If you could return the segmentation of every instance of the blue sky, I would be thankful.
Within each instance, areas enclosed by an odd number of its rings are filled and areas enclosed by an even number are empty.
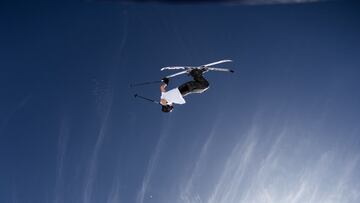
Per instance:
[[[360,153],[359,143],[360,95],[358,89],[360,85],[360,27],[359,4],[353,1],[330,1],[306,4],[258,5],[254,6],[206,4],[196,5],[152,4],[128,4],[86,1],[75,3],[24,2],[0,5],[0,57],[0,89],[2,94],[0,102],[0,202],[108,202],[163,203],[174,202],[199,203],[266,202],[270,203],[327,202],[351,203],[360,202]],[[186,97],[187,105],[177,106],[172,114],[162,114],[159,106],[133,98],[134,92],[156,99],[160,96],[158,85],[152,85],[139,88],[129,88],[129,83],[158,80],[167,74],[159,71],[161,67],[172,65],[200,65],[222,59],[233,59],[233,63],[223,65],[235,70],[236,74],[206,73],[211,88],[205,93]],[[190,79],[184,76],[170,80],[170,86],[174,87]]]

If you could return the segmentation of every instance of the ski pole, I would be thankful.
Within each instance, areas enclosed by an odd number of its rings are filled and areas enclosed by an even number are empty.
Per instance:
[[[159,102],[148,98],[142,96],[137,94],[134,95],[135,98],[138,97],[145,100],[158,104],[161,104]]]
[[[153,81],[145,82],[140,83],[130,84],[130,87],[133,87],[146,85],[151,84],[160,83],[163,81],[159,80],[161,81],[158,80],[157,81]]]

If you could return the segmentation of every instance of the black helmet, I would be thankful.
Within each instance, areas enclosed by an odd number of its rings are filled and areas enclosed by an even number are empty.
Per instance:
[[[161,108],[162,112],[163,112],[167,113],[172,111],[174,107],[170,105],[162,105],[162,110]]]

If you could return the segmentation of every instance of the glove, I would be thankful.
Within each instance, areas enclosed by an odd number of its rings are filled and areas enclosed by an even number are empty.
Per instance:
[[[169,78],[165,77],[161,80],[161,81],[165,83],[167,86],[169,82]]]

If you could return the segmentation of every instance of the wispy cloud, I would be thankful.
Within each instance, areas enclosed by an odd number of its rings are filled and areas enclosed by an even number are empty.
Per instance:
[[[127,3],[125,4],[132,3],[150,3],[148,2],[157,3],[180,4],[193,4],[210,3],[215,4],[213,3],[232,5],[254,5],[275,4],[287,4],[302,3],[306,3],[317,2],[328,1],[326,0],[150,0],[146,1],[142,0],[97,0],[100,1],[109,1],[123,3]]]
[[[206,178],[213,179],[214,185],[208,189],[207,195],[197,193],[191,185],[203,185],[203,180],[193,178],[200,174],[207,174],[206,167],[197,167],[209,157],[210,153],[204,153],[211,151],[211,141],[220,129],[214,128],[205,144],[196,163],[196,170],[184,180],[187,184],[181,190],[179,194],[180,202],[193,203],[255,203],[259,202],[270,203],[300,203],[304,202],[315,203],[319,202],[336,203],[350,203],[360,201],[360,185],[357,173],[360,169],[359,156],[350,153],[346,153],[340,148],[325,147],[316,142],[318,133],[306,128],[302,129],[280,122],[268,128],[264,128],[259,120],[254,120],[252,127],[243,135],[239,135],[238,143],[234,145],[230,156],[224,157],[225,163],[222,169],[216,174]]]
[[[86,170],[86,175],[85,179],[83,197],[83,202],[86,203],[91,202],[93,187],[94,182],[96,178],[96,176],[98,165],[98,159],[99,153],[103,143],[103,141],[105,137],[112,107],[113,99],[113,91],[109,90],[103,99],[102,106],[103,110],[99,111],[103,113],[103,115],[101,120],[101,124],[98,136],[95,145],[94,150],[90,159],[90,163],[87,172]]]
[[[60,127],[60,131],[58,140],[57,153],[57,163],[56,176],[54,194],[54,198],[53,202],[55,203],[64,202],[63,198],[64,176],[63,178],[64,166],[64,161],[67,149],[69,136],[70,132],[69,131],[69,127],[66,118],[64,117],[61,122]]]
[[[12,203],[18,203],[19,201],[19,197],[16,185],[13,183],[12,188],[12,198],[11,199]]]
[[[150,181],[159,160],[161,151],[164,145],[164,143],[167,138],[169,134],[169,129],[171,126],[171,115],[167,116],[169,117],[165,117],[162,123],[162,131],[159,139],[155,148],[155,150],[151,157],[144,177],[137,196],[136,201],[138,203],[143,203],[145,199],[145,196],[149,186]]]
[[[327,0],[240,0],[236,1],[231,1],[235,3],[236,3],[252,5],[258,5],[275,4],[292,4],[307,3],[320,2],[329,1]]]
[[[250,131],[246,139],[243,143],[239,143],[234,147],[233,151],[227,161],[217,185],[216,185],[214,190],[208,201],[210,203],[215,202],[213,203],[224,202],[234,202],[237,200],[239,193],[241,184],[244,178],[246,171],[248,168],[255,149],[257,143],[257,139],[254,135],[256,132],[256,127],[253,127]]]
[[[5,117],[0,117],[0,132],[9,122],[16,113],[20,110],[24,108],[31,98],[32,96],[30,95],[28,96],[27,96],[21,100],[12,108],[10,108],[10,110]]]
[[[114,182],[114,185],[113,185],[106,202],[109,203],[121,203],[122,201],[121,202],[120,189],[120,183],[118,179],[117,178]]]
[[[82,198],[83,202],[86,203],[92,202],[91,201],[93,193],[93,186],[96,179],[98,166],[98,157],[103,144],[104,138],[105,138],[111,113],[113,103],[114,91],[113,87],[107,85],[112,85],[112,81],[115,81],[115,74],[113,74],[114,70],[111,73],[109,82],[104,87],[100,87],[100,83],[95,80],[96,85],[94,91],[95,98],[98,104],[98,112],[100,116],[101,123],[99,133],[95,145],[94,150],[90,159],[90,163],[86,173]],[[119,52],[122,53],[125,47],[127,41],[128,33],[128,23],[127,14],[125,10],[123,13],[124,17],[123,34],[121,42],[119,46]],[[108,201],[116,201],[120,198],[119,190],[118,191],[119,184],[115,184],[110,195]]]
[[[196,181],[196,178],[199,177],[202,172],[202,171],[206,165],[206,157],[208,154],[209,147],[217,133],[216,130],[222,117],[220,116],[216,116],[216,121],[211,125],[212,127],[208,137],[201,149],[200,154],[198,157],[198,161],[195,164],[195,166],[190,176],[187,180],[184,187],[181,189],[180,200],[181,202],[185,203],[198,202],[202,202],[200,195],[199,195],[195,192],[194,191],[194,181]]]

